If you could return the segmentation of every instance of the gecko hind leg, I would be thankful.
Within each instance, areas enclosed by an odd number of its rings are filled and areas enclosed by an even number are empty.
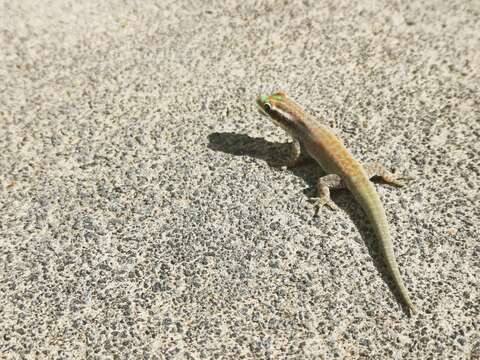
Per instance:
[[[404,181],[413,180],[413,178],[408,176],[399,176],[394,174],[388,170],[381,164],[374,162],[376,163],[370,163],[364,166],[366,172],[369,179],[377,176],[387,183],[394,186],[401,187],[405,185]]]
[[[313,202],[313,206],[318,210],[325,205],[329,207],[333,210],[337,210],[338,206],[331,200],[330,195],[330,189],[340,189],[345,187],[341,179],[341,177],[335,174],[329,174],[318,179],[317,185],[318,197],[310,198]]]

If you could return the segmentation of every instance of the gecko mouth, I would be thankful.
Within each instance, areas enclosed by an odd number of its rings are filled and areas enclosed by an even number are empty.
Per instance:
[[[258,112],[264,116],[269,116],[265,111],[259,104],[257,107]]]

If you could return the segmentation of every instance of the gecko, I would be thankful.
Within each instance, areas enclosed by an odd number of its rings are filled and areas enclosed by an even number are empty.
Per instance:
[[[318,209],[325,205],[334,210],[338,209],[337,205],[330,199],[330,189],[337,189],[348,188],[367,216],[379,241],[379,245],[387,268],[390,273],[397,288],[401,299],[407,307],[411,314],[416,313],[416,308],[402,279],[394,253],[390,232],[384,208],[377,192],[370,178],[376,176],[380,177],[387,183],[398,186],[403,186],[402,180],[409,180],[409,177],[397,177],[379,163],[374,163],[363,166],[354,157],[330,128],[303,110],[301,106],[287,96],[285,92],[279,91],[269,96],[264,95],[257,97],[257,102],[260,112],[269,117],[272,122],[286,131],[293,139],[290,159],[282,165],[292,167],[308,157],[313,158],[327,174],[317,180],[318,197],[312,198],[314,207]]]

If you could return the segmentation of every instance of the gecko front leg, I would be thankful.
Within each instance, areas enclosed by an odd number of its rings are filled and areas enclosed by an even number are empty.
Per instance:
[[[279,167],[285,166],[289,168],[294,167],[302,163],[308,159],[308,155],[303,151],[301,143],[297,140],[293,138],[293,142],[290,145],[290,155],[287,160],[281,161],[269,162],[270,166]]]

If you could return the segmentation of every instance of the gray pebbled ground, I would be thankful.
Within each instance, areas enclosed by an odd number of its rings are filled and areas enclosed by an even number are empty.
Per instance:
[[[475,0],[390,2],[336,1],[161,1],[30,1],[0,3],[0,357],[7,359],[59,358],[230,359],[480,359],[480,286],[479,200],[480,170],[480,2]],[[268,162],[287,154],[285,134],[256,112],[255,96],[282,88],[318,117],[335,127],[350,149],[363,161],[379,161],[398,172],[416,177],[404,190],[377,185],[391,225],[398,262],[419,314],[409,319],[392,292],[368,224],[349,193],[339,192],[333,198],[342,211],[321,210],[316,217],[308,201],[320,171],[313,163],[291,170],[270,168]]]

